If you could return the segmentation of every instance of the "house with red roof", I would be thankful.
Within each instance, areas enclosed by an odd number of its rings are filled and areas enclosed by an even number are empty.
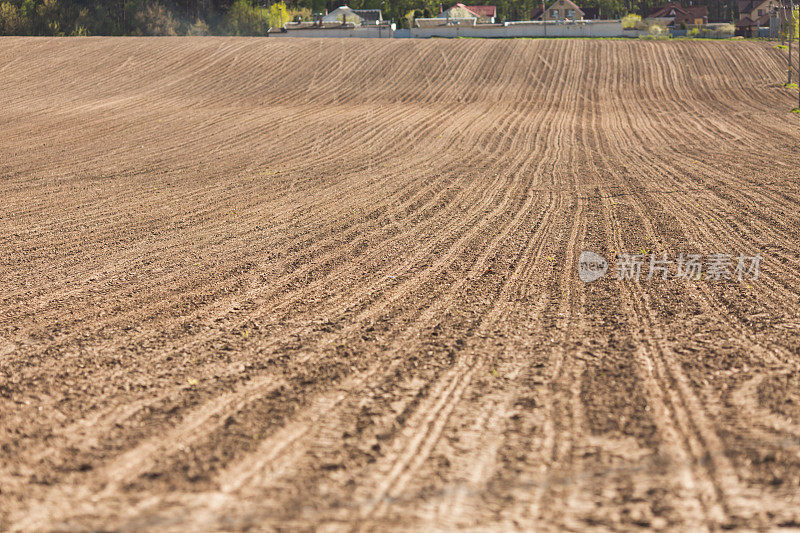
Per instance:
[[[675,27],[708,24],[708,10],[707,6],[691,6],[685,7],[676,2],[671,2],[663,6],[656,8],[647,18],[647,20],[655,20],[667,26]]]
[[[457,3],[448,9],[441,12],[436,18],[460,19],[465,18],[476,18],[478,23],[494,23],[496,15],[496,6],[490,5],[480,5],[468,6],[461,3]]]
[[[478,15],[478,23],[494,23],[496,18],[496,6],[492,5],[471,5],[466,8]]]
[[[570,0],[557,0],[543,11],[541,7],[534,8],[530,14],[530,20],[556,21],[561,20],[582,20],[586,17],[584,11],[576,4]]]

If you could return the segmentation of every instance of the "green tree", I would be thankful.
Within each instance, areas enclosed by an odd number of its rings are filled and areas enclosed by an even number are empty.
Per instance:
[[[277,28],[283,27],[287,22],[291,21],[291,16],[284,2],[278,2],[271,5],[269,9],[269,19],[270,27]]]
[[[207,23],[201,19],[197,19],[194,23],[191,24],[187,27],[186,34],[190,36],[204,36],[212,34]]]
[[[288,13],[292,21],[300,22],[299,21],[312,21],[312,12],[310,8],[306,7],[296,7],[288,9]]]
[[[36,24],[38,28],[38,33],[48,35],[63,35],[61,28],[61,11],[57,0],[44,0],[39,4],[35,8],[36,16]]]
[[[172,13],[167,7],[156,0],[157,1],[149,1],[140,9],[135,14],[133,18],[134,33],[138,35],[149,35],[153,36],[158,35],[178,35],[179,24]]]
[[[253,6],[250,0],[236,0],[231,6],[227,13],[223,27],[223,32],[232,35],[260,35],[264,33],[266,20],[263,8]]]
[[[0,3],[0,35],[17,35],[25,33],[25,29],[26,22],[19,8],[15,5],[9,2]]]

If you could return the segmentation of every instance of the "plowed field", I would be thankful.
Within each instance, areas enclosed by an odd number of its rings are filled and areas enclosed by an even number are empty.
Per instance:
[[[341,40],[205,38],[2,38],[0,53],[0,529],[31,530],[447,529],[554,530],[771,528],[800,525],[800,141],[795,91],[783,88],[786,54],[771,43],[556,40]],[[617,279],[611,274],[590,284],[578,279],[578,257],[585,249],[601,254],[761,254],[758,279]]]

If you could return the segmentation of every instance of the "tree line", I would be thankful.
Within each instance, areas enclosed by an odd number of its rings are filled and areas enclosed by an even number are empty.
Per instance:
[[[277,3],[272,0],[0,0],[0,35],[263,35],[270,26],[278,26],[290,20],[312,20],[312,14],[334,9],[342,4],[342,0],[289,0]],[[351,0],[346,4],[355,9],[382,9],[385,19],[394,21],[401,27],[407,26],[413,18],[434,16],[456,2],[435,0]],[[582,8],[598,9],[602,18],[619,18],[627,14],[647,15],[665,0],[577,0],[577,4]],[[466,4],[491,4],[497,6],[497,21],[528,20],[532,11],[542,5],[542,0],[495,0],[479,1],[461,0]],[[709,7],[709,20],[732,21],[736,14],[734,0],[704,0]],[[685,4],[691,4],[693,0],[681,0]],[[704,5],[702,1],[692,5]]]

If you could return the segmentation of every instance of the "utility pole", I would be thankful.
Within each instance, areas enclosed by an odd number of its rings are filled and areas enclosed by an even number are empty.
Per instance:
[[[790,4],[791,6],[791,11],[789,19],[790,23],[789,40],[789,72],[790,84],[791,82],[791,72],[792,68],[791,57],[791,39],[795,32],[796,28],[800,29],[800,21],[796,20],[795,13],[796,15],[795,9],[794,0],[791,0]],[[798,72],[798,109],[800,109],[800,66]],[[798,34],[798,56],[800,59],[800,34]]]
[[[791,84],[792,76],[792,39],[794,31],[794,7],[793,0],[791,0],[790,5],[790,10],[789,17],[787,17],[788,25],[788,70],[787,68],[788,78],[787,85]]]
[[[547,27],[546,12],[545,0],[542,0],[542,20],[544,27],[544,37],[548,36],[547,35],[546,31]]]
[[[796,20],[795,15],[796,14],[794,4],[792,0],[791,25],[791,34],[794,34],[796,27],[798,30],[798,55],[799,59],[798,78],[798,109],[800,109],[800,21]],[[791,61],[790,63],[789,69],[791,74]],[[798,18],[800,18],[800,13],[798,13]],[[790,62],[791,60],[791,53],[790,55]]]

